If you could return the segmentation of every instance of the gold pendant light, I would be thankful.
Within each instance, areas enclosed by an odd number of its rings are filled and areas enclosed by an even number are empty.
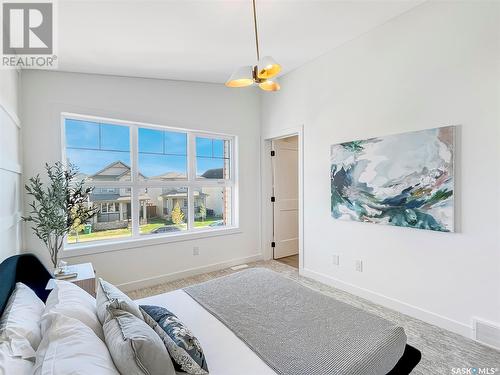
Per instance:
[[[256,84],[263,90],[268,91],[276,91],[280,90],[280,86],[275,78],[271,79],[277,75],[281,70],[281,66],[270,56],[266,56],[260,59],[256,12],[255,0],[252,0],[253,6],[254,27],[256,44],[257,64],[254,66],[243,66],[236,69],[226,83],[226,86],[231,87],[244,87]]]

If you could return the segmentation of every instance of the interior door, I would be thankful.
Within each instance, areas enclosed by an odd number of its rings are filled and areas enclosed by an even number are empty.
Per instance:
[[[298,189],[298,136],[288,138],[273,140],[272,147],[274,154],[272,158],[273,172],[273,194],[274,198],[273,209],[274,248],[273,255],[274,259],[285,257],[298,254],[299,250],[299,230]]]

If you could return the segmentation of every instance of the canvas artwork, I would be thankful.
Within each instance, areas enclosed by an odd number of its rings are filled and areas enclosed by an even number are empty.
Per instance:
[[[454,172],[455,126],[444,127],[336,144],[331,146],[331,213],[333,218],[448,232],[454,232]]]

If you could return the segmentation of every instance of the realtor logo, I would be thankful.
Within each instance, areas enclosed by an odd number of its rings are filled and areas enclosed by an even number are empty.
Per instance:
[[[35,54],[40,55],[53,53],[53,14],[52,3],[3,3],[3,23],[4,27],[3,44],[3,54]]]
[[[52,2],[23,3],[13,2],[3,2],[3,13],[2,66],[8,68],[56,68],[56,64],[57,56],[54,55],[54,11]]]

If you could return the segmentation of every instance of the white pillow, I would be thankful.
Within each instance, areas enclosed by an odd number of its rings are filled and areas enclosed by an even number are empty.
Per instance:
[[[0,319],[0,341],[9,341],[12,350],[14,354],[27,358],[32,357],[41,340],[40,321],[45,305],[31,289],[22,283],[16,283],[15,289],[9,298],[5,309]]]
[[[122,310],[130,313],[139,319],[144,320],[138,305],[126,295],[116,287],[110,283],[103,280],[104,279],[99,278],[97,290],[97,314],[102,326],[110,318],[110,314],[107,309],[108,305],[112,303],[112,302]]]
[[[102,326],[97,318],[96,309],[96,300],[88,293],[73,283],[61,280],[55,280],[55,287],[48,296],[43,316],[52,313],[59,313],[68,317],[76,319],[86,325],[93,330],[100,339],[104,341],[104,336]],[[43,336],[48,328],[46,325],[47,320],[42,319],[41,330]]]
[[[0,375],[31,375],[33,370],[33,363],[30,361],[14,355],[10,349],[9,343],[5,342],[0,342]]]
[[[33,375],[65,375],[69,374],[76,375],[119,375],[114,365],[106,345],[97,337],[91,329],[76,319],[70,318],[60,314],[53,313],[43,317],[48,328],[44,335],[36,354],[36,360]]]

